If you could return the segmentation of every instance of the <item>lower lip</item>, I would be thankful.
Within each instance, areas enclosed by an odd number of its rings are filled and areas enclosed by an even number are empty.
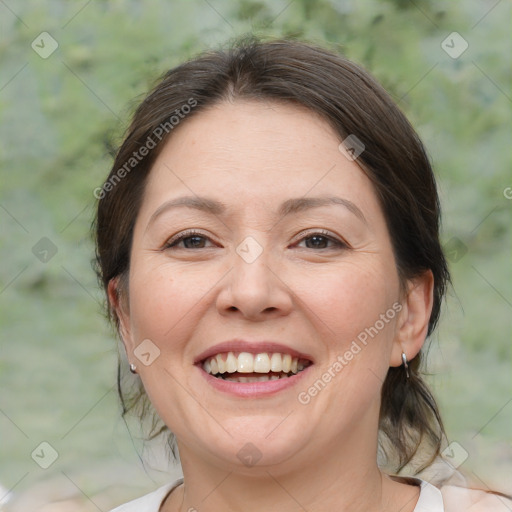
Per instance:
[[[233,396],[245,398],[255,398],[275,395],[280,392],[292,387],[301,381],[304,375],[313,366],[311,365],[293,376],[276,380],[253,382],[249,382],[245,383],[229,381],[214,377],[210,374],[206,373],[199,365],[198,367],[199,371],[209,384],[217,390]]]

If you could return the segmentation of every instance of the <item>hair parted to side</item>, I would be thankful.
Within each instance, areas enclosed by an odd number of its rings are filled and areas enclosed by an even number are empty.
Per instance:
[[[450,277],[439,239],[440,208],[434,175],[423,145],[411,125],[385,90],[365,70],[342,56],[316,45],[284,39],[263,41],[253,36],[232,42],[226,49],[208,51],[168,71],[138,107],[106,181],[112,185],[100,193],[95,224],[96,250],[96,270],[101,284],[106,291],[110,280],[119,278],[119,295],[126,297],[132,235],[148,175],[159,152],[174,129],[209,106],[225,101],[247,100],[289,102],[308,109],[326,120],[340,137],[340,142],[350,135],[356,136],[365,148],[356,161],[372,182],[382,207],[389,231],[401,283],[430,269],[434,277],[434,301],[428,331],[429,336],[438,322],[441,304]],[[444,428],[434,399],[420,375],[421,352],[409,362],[410,379],[406,379],[404,368],[390,368],[382,389],[379,442],[386,468],[397,473],[407,466],[414,473],[428,466],[439,454],[444,436]],[[118,388],[124,415],[130,411],[142,418],[152,409],[140,381],[128,372],[127,365],[122,364],[118,373]],[[156,417],[151,424],[149,438],[154,437],[168,429]],[[131,160],[150,139],[154,145],[142,159]],[[119,330],[119,322],[107,298],[107,308],[114,325]],[[177,123],[169,119],[185,111]],[[190,109],[184,109],[183,105],[195,105]],[[171,448],[175,442],[171,433]]]

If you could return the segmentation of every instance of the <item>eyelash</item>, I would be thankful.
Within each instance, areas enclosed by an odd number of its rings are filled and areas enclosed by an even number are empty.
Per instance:
[[[187,230],[176,237],[171,239],[163,246],[163,250],[176,248],[175,246],[179,243],[188,238],[197,237],[204,238],[210,240],[209,237],[198,231],[192,230]],[[348,244],[335,238],[328,232],[324,230],[321,230],[312,232],[306,234],[308,235],[302,237],[298,242],[301,242],[315,236],[320,236],[324,238],[333,243],[334,243],[335,247],[342,248],[348,248]],[[326,250],[331,249],[334,247],[320,248],[319,250]],[[185,247],[179,249],[191,250],[195,249],[183,248]],[[204,249],[203,247],[198,249]]]

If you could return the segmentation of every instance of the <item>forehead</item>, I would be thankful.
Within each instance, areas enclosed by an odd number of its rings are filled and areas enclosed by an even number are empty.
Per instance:
[[[366,210],[378,209],[372,184],[356,162],[349,159],[339,150],[340,138],[326,121],[307,109],[288,104],[237,100],[233,102],[223,102],[198,113],[182,122],[172,134],[159,155],[149,175],[144,206],[149,209],[155,208],[164,201],[182,194],[215,197],[234,207],[260,207],[264,210],[273,210],[287,198],[332,194],[341,195]]]

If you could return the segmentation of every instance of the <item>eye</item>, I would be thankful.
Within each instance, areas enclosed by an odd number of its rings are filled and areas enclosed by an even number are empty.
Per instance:
[[[201,232],[193,230],[188,230],[170,239],[162,249],[202,249],[209,248],[204,244],[211,240]],[[305,241],[307,249],[317,249],[348,248],[348,244],[339,240],[327,231],[322,230],[310,233],[302,238],[296,246]]]
[[[167,241],[163,249],[177,248],[178,249],[201,249],[206,248],[204,242],[210,239],[200,232],[193,230],[188,230],[174,237]],[[178,248],[178,245],[183,242],[183,246]]]
[[[339,240],[328,232],[323,230],[311,233],[301,239],[298,245],[304,241],[306,242],[306,248],[317,249],[321,249],[344,248],[348,248],[348,244],[344,242]],[[333,245],[328,246],[329,242]],[[310,241],[308,246],[308,240]]]

